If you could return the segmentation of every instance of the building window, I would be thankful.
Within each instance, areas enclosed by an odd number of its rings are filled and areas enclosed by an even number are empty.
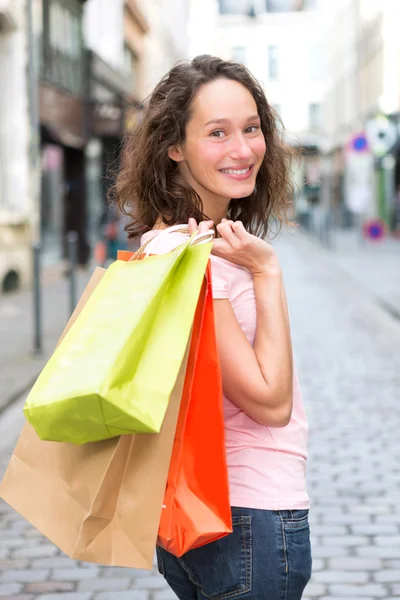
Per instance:
[[[308,10],[315,10],[317,7],[317,0],[265,0],[265,8],[267,12],[275,13],[298,12]]]
[[[124,46],[123,69],[123,73],[132,80],[133,83],[135,83],[137,78],[138,58],[135,52],[125,43]]]
[[[304,5],[305,10],[316,10],[318,9],[317,0],[305,0]]]
[[[232,60],[243,65],[246,65],[246,60],[247,56],[246,49],[245,47],[234,47],[232,50]]]
[[[266,0],[266,11],[275,13],[278,12],[288,12],[292,10],[293,1],[291,0]]]
[[[61,0],[49,0],[44,16],[44,28],[48,29],[44,33],[44,39],[42,73],[44,79],[78,96],[82,91],[82,72],[83,46],[81,25],[82,21],[82,11],[80,3],[76,0],[65,1]]]
[[[321,129],[322,121],[322,115],[321,104],[317,103],[311,103],[309,106],[309,122],[310,130],[319,130]]]
[[[247,13],[251,7],[248,0],[219,0],[219,14],[237,14],[242,15]]]
[[[268,46],[268,72],[269,80],[273,81],[279,79],[279,71],[278,46]]]

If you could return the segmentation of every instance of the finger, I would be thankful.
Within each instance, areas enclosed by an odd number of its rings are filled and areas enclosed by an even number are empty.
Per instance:
[[[194,233],[198,231],[197,221],[193,218],[190,218],[188,222],[189,233],[192,235]]]
[[[232,248],[236,249],[240,245],[240,241],[239,240],[236,236],[229,222],[225,223],[220,223],[217,228],[219,233],[223,239],[225,239],[230,244]]]
[[[200,223],[199,227],[199,231],[200,233],[207,232],[213,225],[213,221],[204,221]]]
[[[239,239],[242,242],[246,241],[248,235],[249,235],[245,228],[244,227],[242,222],[240,221],[236,221],[232,224],[232,228],[235,234]]]

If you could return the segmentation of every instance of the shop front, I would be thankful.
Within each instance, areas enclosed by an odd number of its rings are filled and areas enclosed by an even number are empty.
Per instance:
[[[99,240],[104,238],[107,226],[111,221],[116,220],[116,216],[109,207],[108,198],[109,191],[115,180],[119,167],[127,113],[135,103],[131,95],[132,83],[130,78],[115,70],[91,50],[87,50],[87,66],[88,72],[86,98],[87,133],[89,140],[85,153],[86,163],[88,214],[88,236],[92,249]]]
[[[41,198],[41,225],[42,243],[45,261],[54,263],[66,256],[66,236],[69,231],[76,231],[78,235],[78,262],[85,265],[89,257],[89,249],[86,232],[85,156],[86,142],[84,120],[84,103],[82,98],[73,97],[50,85],[41,84],[39,94],[39,109],[41,136],[42,191]]]

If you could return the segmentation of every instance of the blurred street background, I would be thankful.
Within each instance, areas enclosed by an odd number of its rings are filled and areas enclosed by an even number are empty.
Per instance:
[[[268,100],[284,123],[286,141],[298,150],[301,158],[293,168],[296,228],[284,231],[274,242],[282,261],[288,293],[296,358],[310,423],[309,489],[312,501],[311,519],[315,570],[304,597],[316,600],[367,600],[400,598],[400,350],[400,0],[0,0],[0,476],[4,470],[23,423],[22,408],[26,394],[50,355],[94,267],[116,259],[116,250],[136,246],[125,239],[123,218],[107,205],[107,195],[122,156],[122,139],[140,123],[143,101],[160,78],[179,60],[207,53],[244,63],[262,83]],[[67,559],[0,500],[0,600],[167,600],[175,598],[157,574],[92,566]]]

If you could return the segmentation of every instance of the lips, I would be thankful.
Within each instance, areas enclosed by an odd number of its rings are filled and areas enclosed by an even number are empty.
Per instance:
[[[241,169],[222,169],[221,172],[232,175],[243,175],[249,172],[251,167],[250,165],[249,167],[248,167]]]
[[[254,167],[254,164],[240,167],[233,167],[222,169],[220,169],[220,173],[224,175],[232,180],[239,181],[244,181],[251,178]]]

